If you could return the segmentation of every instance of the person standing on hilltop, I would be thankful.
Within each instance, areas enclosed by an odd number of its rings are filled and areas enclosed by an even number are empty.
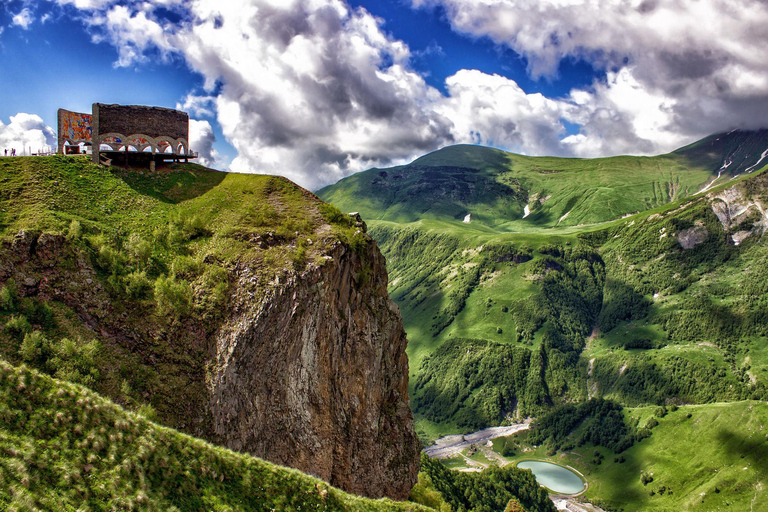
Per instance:
[[[4,153],[7,158],[8,155],[8,151],[6,147],[4,150]]]

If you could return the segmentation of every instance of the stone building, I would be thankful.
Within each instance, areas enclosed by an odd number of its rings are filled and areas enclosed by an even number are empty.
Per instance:
[[[91,114],[73,112],[62,109],[58,109],[58,153],[63,154],[91,153],[94,163],[110,164],[114,161],[118,163],[137,165],[149,164],[150,169],[154,169],[156,162],[187,160],[198,156],[190,150],[188,141],[189,125],[189,117],[187,113],[171,109],[156,107],[93,103]]]

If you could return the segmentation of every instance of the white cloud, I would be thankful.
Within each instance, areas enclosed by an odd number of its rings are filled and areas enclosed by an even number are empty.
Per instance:
[[[462,70],[446,79],[448,94],[437,109],[453,122],[453,135],[457,142],[474,143],[509,148],[515,151],[532,154],[551,154],[559,151],[559,137],[565,130],[561,121],[565,104],[545,98],[540,94],[527,94],[512,80],[496,75],[488,75],[475,70]]]
[[[212,147],[216,139],[209,121],[201,120],[189,119],[189,139],[190,149],[198,153],[198,157],[195,162],[208,167],[214,168],[221,163],[219,153]]]
[[[12,17],[12,23],[17,26],[18,26],[27,31],[34,21],[35,21],[29,8],[23,8],[20,12]]]
[[[52,128],[47,126],[39,116],[33,114],[19,113],[10,117],[10,124],[4,124],[0,120],[0,150],[8,150],[8,154],[11,154],[11,149],[15,149],[17,155],[28,154],[31,148],[32,153],[48,149],[56,151],[56,137],[55,132]]]
[[[680,0],[411,0],[415,7],[442,5],[454,30],[476,37],[487,37],[516,51],[527,59],[530,74],[534,77],[556,77],[560,63],[567,58],[583,59],[606,71],[603,79],[589,91],[573,91],[571,96],[582,97],[568,120],[582,125],[582,133],[564,140],[578,154],[613,154],[619,152],[645,153],[672,149],[681,141],[734,127],[753,128],[765,125],[768,112],[768,61],[764,57],[768,48],[768,3],[757,0],[699,0],[695,2]]]
[[[184,103],[176,103],[176,109],[185,111],[193,115],[200,117],[213,117],[215,114],[215,105],[216,97],[211,95],[202,95],[188,94],[184,99]]]
[[[204,78],[204,91],[188,95],[179,106],[198,117],[217,118],[225,137],[239,153],[231,164],[231,170],[281,174],[314,189],[365,167],[395,164],[450,143],[477,142],[529,154],[601,156],[619,153],[648,154],[671,150],[700,136],[734,127],[758,127],[768,116],[768,5],[758,0],[669,0],[411,0],[415,6],[443,5],[455,30],[472,36],[488,37],[526,57],[532,77],[555,77],[564,58],[585,59],[605,72],[594,84],[556,99],[524,92],[513,79],[462,69],[446,80],[446,94],[428,85],[411,64],[411,49],[382,30],[382,21],[361,8],[353,9],[343,0],[167,0],[120,2],[109,0],[55,0],[79,8],[97,39],[107,41],[118,50],[117,66],[130,66],[155,58],[180,57]],[[219,158],[212,151],[213,133],[207,120],[193,122],[197,149],[209,163]],[[156,13],[157,6],[176,11],[182,20],[172,24]],[[578,127],[578,133],[567,137],[564,120]]]
[[[118,49],[118,59],[115,64],[118,67],[125,67],[138,63],[147,61],[146,52],[151,49],[159,50],[163,58],[170,52],[175,50],[169,40],[169,35],[159,22],[151,18],[151,9],[148,14],[145,10],[136,11],[131,7],[123,5],[115,5],[103,14],[96,15],[91,22],[103,28],[105,32],[104,37]]]

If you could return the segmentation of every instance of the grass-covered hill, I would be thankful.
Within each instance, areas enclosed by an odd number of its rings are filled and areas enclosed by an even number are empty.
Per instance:
[[[481,231],[510,232],[525,232],[544,227],[562,227],[603,222],[659,206],[694,194],[712,182],[726,163],[731,162],[718,183],[732,176],[755,169],[768,145],[768,131],[719,134],[669,154],[652,157],[635,157],[623,156],[593,159],[530,157],[479,146],[461,145],[447,147],[422,157],[407,165],[385,169],[373,169],[353,175],[319,191],[320,196],[345,211],[358,211],[368,220],[381,220],[401,223],[437,221],[451,224],[460,223],[469,215],[470,225]]]
[[[95,166],[85,157],[0,159],[0,492],[0,510],[428,510],[418,502],[438,510],[494,510],[497,501],[524,503],[528,511],[552,511],[552,504],[529,473],[513,468],[446,482],[422,473],[410,503],[367,499],[348,494],[317,478],[213,445],[198,437],[214,438],[210,415],[204,414],[216,348],[210,345],[210,336],[222,325],[224,313],[238,303],[258,301],[265,291],[299,275],[294,281],[313,280],[312,270],[330,265],[328,253],[372,254],[374,248],[360,223],[281,177],[227,174],[186,163],[152,171]],[[330,290],[330,297],[347,295],[350,303],[365,293],[365,284],[385,278],[363,264],[342,269],[353,282],[350,290]],[[374,454],[381,449],[404,452],[394,437],[382,443],[371,437],[365,450]],[[375,471],[358,464],[352,474],[356,481],[382,481]],[[383,402],[378,416],[380,423],[393,422],[396,403]],[[379,390],[400,378],[393,374],[374,387]],[[232,281],[245,275],[249,286],[240,290]],[[399,477],[407,491],[412,481],[405,470]],[[374,372],[361,366],[355,369],[370,380]],[[348,387],[331,381],[327,387],[341,387],[354,400]],[[334,284],[314,281],[308,285],[315,289]],[[254,401],[245,389],[238,402]]]
[[[184,511],[207,510],[296,511],[300,510],[351,511],[431,510],[415,503],[365,499],[345,493],[316,478],[246,455],[235,453],[148,421],[145,417],[126,410],[82,386],[55,379],[23,366],[15,367],[0,358],[0,509],[9,511],[142,510]]]
[[[0,240],[3,257],[0,266],[0,355],[15,363],[24,362],[53,375],[85,384],[127,406],[153,408],[163,423],[200,435],[209,425],[191,421],[205,399],[206,362],[212,357],[205,341],[221,324],[234,286],[231,271],[247,265],[252,273],[253,293],[257,293],[284,270],[324,264],[323,254],[338,240],[365,245],[365,239],[349,218],[324,204],[312,194],[279,177],[222,173],[192,164],[177,164],[158,172],[97,166],[85,157],[54,156],[49,158],[5,158],[0,161]]]
[[[190,164],[174,165],[154,171],[97,166],[84,157],[5,158],[0,161],[0,357],[88,387],[124,406],[188,434],[314,474],[345,490],[366,496],[406,499],[418,473],[418,449],[407,399],[406,342],[399,315],[386,294],[386,271],[383,259],[361,223],[319,200],[315,195],[280,177],[223,173]],[[371,471],[365,479],[358,476],[359,467]]]

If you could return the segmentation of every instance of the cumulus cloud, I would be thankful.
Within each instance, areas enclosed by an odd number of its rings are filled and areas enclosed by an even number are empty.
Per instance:
[[[55,0],[79,8],[96,39],[113,44],[118,52],[117,66],[132,66],[153,58],[180,58],[204,78],[204,90],[190,93],[179,106],[199,118],[217,119],[223,134],[239,153],[229,167],[237,171],[282,174],[310,188],[323,186],[362,168],[396,164],[441,146],[459,142],[481,143],[529,154],[600,156],[620,153],[649,154],[673,149],[697,137],[736,126],[750,128],[763,124],[768,112],[768,4],[755,0],[700,0],[696,2],[643,0],[412,0],[414,7],[442,5],[454,30],[476,37],[488,37],[527,58],[530,76],[554,79],[563,58],[585,59],[604,72],[592,85],[555,99],[524,92],[513,79],[462,69],[446,80],[445,94],[427,84],[412,65],[413,58],[429,58],[429,51],[413,56],[408,46],[382,30],[382,21],[361,8],[352,8],[343,0],[140,0],[121,2],[109,0]],[[218,158],[212,153],[213,132],[208,121],[195,121],[196,148],[211,163]],[[181,19],[170,22],[161,13],[170,9]],[[567,134],[565,121],[577,127],[577,134]]]
[[[7,149],[10,155],[11,149],[16,149],[16,154],[21,155],[28,151],[36,152],[47,149],[55,150],[56,146],[56,137],[55,132],[51,127],[47,126],[39,116],[33,114],[20,113],[10,117],[10,124],[4,124],[0,120],[0,149],[4,150]]]
[[[462,70],[446,79],[448,95],[437,108],[444,116],[453,120],[452,133],[457,141],[508,148],[535,154],[551,154],[559,151],[559,139],[565,130],[561,120],[564,113],[565,103],[548,99],[540,94],[527,94],[512,80],[496,75],[489,75],[476,70]]]
[[[190,149],[198,153],[197,163],[209,167],[214,168],[221,163],[218,151],[214,149],[213,144],[216,140],[213,130],[209,122],[205,120],[201,120],[189,119],[189,139]]]
[[[624,0],[411,0],[415,7],[442,5],[455,31],[477,37],[488,37],[497,43],[509,47],[527,59],[529,72],[534,77],[556,77],[560,63],[567,58],[583,59],[606,71],[604,78],[589,91],[573,91],[574,110],[570,120],[582,126],[581,133],[564,141],[578,154],[610,154],[623,151],[645,153],[674,148],[681,140],[733,127],[754,128],[763,126],[768,112],[768,62],[764,57],[768,48],[768,3],[756,0],[708,0],[688,1]]]
[[[18,26],[27,31],[34,21],[34,18],[29,8],[23,8],[20,12],[12,17],[12,24]]]

